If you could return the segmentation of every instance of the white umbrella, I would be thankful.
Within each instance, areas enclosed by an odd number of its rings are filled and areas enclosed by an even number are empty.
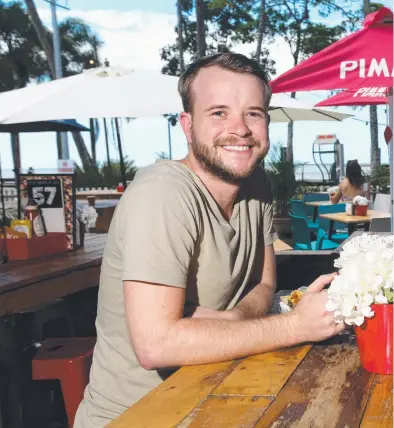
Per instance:
[[[316,108],[312,105],[306,104],[290,97],[284,94],[273,94],[270,105],[269,112],[271,118],[271,122],[283,122],[306,121],[342,121],[342,120],[352,116],[352,115],[326,109]]]
[[[178,113],[183,109],[177,89],[178,78],[147,70],[134,70],[110,67],[102,67],[88,70],[77,75],[12,91],[0,93],[0,124],[7,124],[71,118],[120,117],[148,117],[157,116],[168,113]],[[282,94],[274,94],[271,101],[270,112],[272,122],[282,122],[315,120],[328,121],[339,121],[351,116],[324,109],[318,109]]]
[[[181,109],[181,101],[177,91],[178,77],[164,75],[158,72],[146,70],[137,70],[109,67],[103,67],[87,70],[77,75],[2,93],[0,95],[0,123],[4,124],[52,120],[68,118],[125,117],[142,117],[157,116],[168,113],[178,113]]]

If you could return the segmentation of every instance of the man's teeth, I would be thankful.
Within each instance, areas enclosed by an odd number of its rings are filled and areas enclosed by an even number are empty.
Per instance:
[[[223,146],[223,148],[227,150],[240,151],[246,151],[250,149],[250,147],[248,146]]]

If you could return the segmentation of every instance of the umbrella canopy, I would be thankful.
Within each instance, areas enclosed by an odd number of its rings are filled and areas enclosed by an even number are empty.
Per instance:
[[[90,131],[90,129],[80,124],[73,119],[67,120],[45,121],[34,122],[30,122],[11,124],[0,124],[0,133],[4,133],[43,132],[63,132],[70,131],[68,132],[79,131]]]
[[[275,79],[270,83],[274,92],[290,92],[311,90],[356,89],[363,87],[384,86],[393,87],[393,11],[383,6],[378,11],[367,16],[364,21],[363,28],[322,50]]]
[[[182,110],[180,98],[177,91],[178,78],[147,70],[141,71],[120,68],[102,67],[88,70],[77,75],[2,93],[0,95],[0,123],[3,124],[62,119],[66,117],[72,118],[81,117],[91,118],[100,117],[142,117],[157,116],[167,113],[176,113]]]
[[[371,88],[361,88],[357,90],[347,90],[343,91],[316,104],[315,107],[334,106],[356,106],[377,105],[388,104],[388,89],[385,87],[373,87]]]
[[[312,106],[299,101],[283,94],[273,94],[271,101],[269,111],[271,122],[282,122],[305,121],[342,121],[342,120],[352,116],[352,115],[324,109],[317,109]]]

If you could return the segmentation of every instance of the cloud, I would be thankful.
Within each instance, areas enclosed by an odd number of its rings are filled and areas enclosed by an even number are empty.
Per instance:
[[[102,59],[107,58],[113,66],[117,66],[159,70],[164,65],[160,58],[160,49],[166,45],[175,42],[176,36],[174,29],[176,22],[176,15],[150,12],[134,11],[121,12],[114,10],[95,10],[85,11],[74,9],[67,11],[59,9],[57,12],[58,22],[68,17],[80,18],[87,22],[99,35],[104,43],[100,53]],[[38,13],[46,25],[51,29],[51,18],[49,9],[39,8]]]

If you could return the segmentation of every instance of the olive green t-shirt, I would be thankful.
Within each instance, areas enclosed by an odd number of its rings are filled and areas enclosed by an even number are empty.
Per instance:
[[[122,197],[112,220],[104,253],[101,271],[96,325],[97,329],[97,339],[90,376],[90,382],[85,391],[85,396],[78,411],[75,424],[75,428],[96,428],[103,427],[159,384],[165,376],[159,371],[147,371],[139,365],[130,340],[125,318],[123,280],[130,280],[162,284],[186,289],[185,316],[189,308],[197,305],[218,310],[232,309],[247,286],[257,281],[261,271],[264,255],[264,247],[272,244],[277,237],[273,227],[272,210],[272,199],[269,182],[263,169],[258,167],[251,177],[242,185],[234,206],[232,216],[229,221],[224,218],[218,205],[197,175],[186,166],[176,161],[160,160],[153,165],[140,169]],[[150,311],[149,302],[145,302],[143,310]]]

